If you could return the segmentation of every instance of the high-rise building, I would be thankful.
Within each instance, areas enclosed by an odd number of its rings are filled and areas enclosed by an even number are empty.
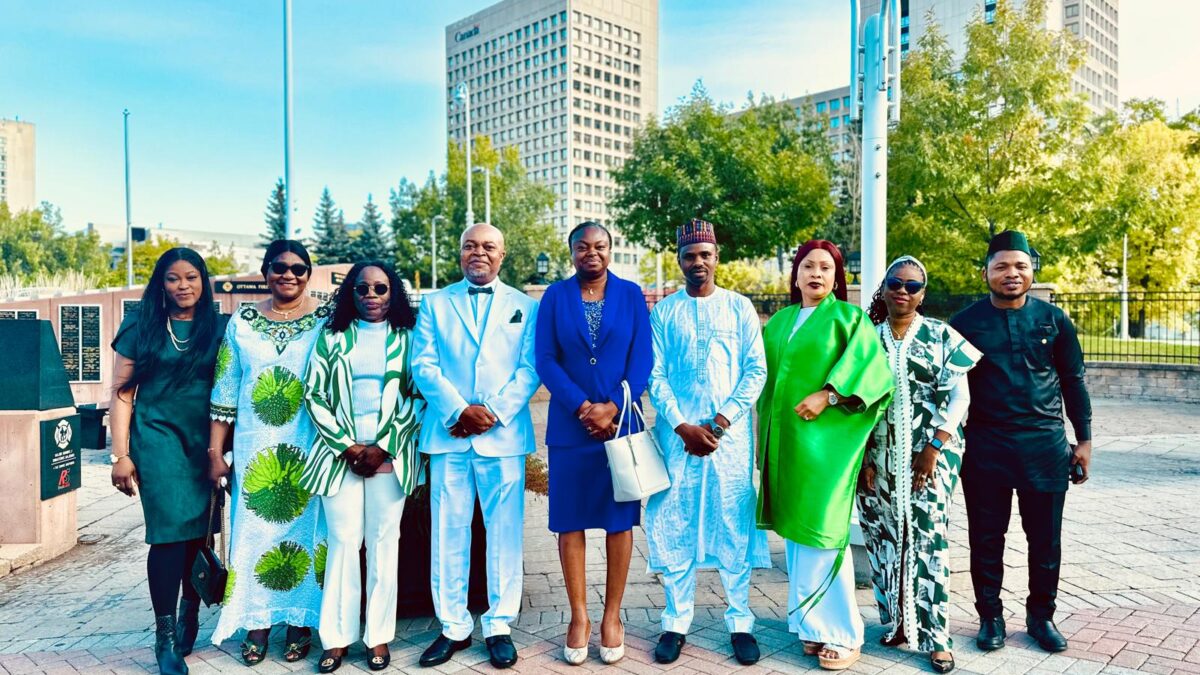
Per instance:
[[[1098,114],[1118,108],[1117,73],[1117,0],[1048,0],[1046,29],[1068,31],[1082,37],[1087,50],[1087,59],[1072,79],[1072,91],[1086,95],[1091,113]],[[928,29],[931,15],[954,53],[961,56],[966,50],[968,24],[979,17],[991,22],[996,6],[996,0],[901,0],[900,42],[903,55],[919,42]],[[855,160],[854,136],[850,129],[849,86],[843,86],[790,99],[785,102],[802,115],[806,106],[827,124],[827,133],[836,161]],[[880,0],[864,0],[862,10],[864,18],[879,11]],[[1013,0],[1013,8],[1023,9],[1025,0]]]
[[[658,0],[504,0],[446,27],[446,105],[448,138],[460,143],[472,136],[488,136],[496,148],[516,147],[528,176],[548,186],[555,195],[555,205],[545,216],[562,237],[575,225],[586,220],[598,221],[613,231],[614,245],[611,269],[624,279],[639,280],[638,263],[647,251],[630,244],[614,227],[606,205],[615,187],[610,173],[630,155],[634,132],[657,108],[658,78]],[[470,130],[464,107],[456,98],[455,89],[464,82],[470,90]]]
[[[7,202],[10,210],[14,212],[36,208],[35,173],[35,151],[36,145],[35,126],[28,122],[0,119],[0,202]]]
[[[1082,40],[1086,49],[1086,60],[1075,74],[1072,82],[1073,92],[1084,94],[1092,113],[1096,115],[1119,108],[1118,69],[1118,0],[1047,0],[1045,27],[1051,30],[1061,30],[1075,34]],[[961,57],[966,48],[968,24],[979,17],[991,22],[998,0],[901,0],[900,40],[902,53],[917,45],[928,29],[931,16],[955,53]],[[880,0],[864,0],[863,5],[864,17],[879,10]],[[1012,8],[1019,11],[1025,7],[1025,0],[1010,0]]]

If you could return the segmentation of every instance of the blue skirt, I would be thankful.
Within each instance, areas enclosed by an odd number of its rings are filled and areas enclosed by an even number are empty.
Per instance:
[[[549,460],[549,530],[556,533],[579,531],[590,529],[602,529],[609,533],[628,531],[640,523],[641,501],[620,502],[614,501],[611,476],[603,443],[597,442],[578,446],[548,446]]]

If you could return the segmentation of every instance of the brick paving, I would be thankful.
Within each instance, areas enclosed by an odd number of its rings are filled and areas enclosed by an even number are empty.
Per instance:
[[[1006,557],[1006,600],[1010,635],[1006,649],[984,654],[974,648],[974,618],[967,562],[965,515],[957,501],[952,514],[952,621],[958,672],[1005,675],[1013,673],[1200,673],[1200,523],[1194,501],[1200,490],[1200,406],[1098,400],[1096,406],[1096,473],[1087,485],[1069,493],[1064,526],[1064,556],[1057,622],[1072,644],[1066,653],[1051,655],[1041,651],[1024,632],[1021,612],[1026,575],[1025,546],[1015,514]],[[151,611],[144,576],[146,550],[140,505],[110,489],[104,452],[85,453],[84,482],[79,497],[80,546],[53,562],[0,579],[0,673],[138,673],[155,670]],[[546,499],[530,494],[527,503],[524,609],[512,635],[522,657],[514,671],[574,673],[608,669],[616,673],[794,673],[818,670],[815,657],[804,657],[786,627],[782,541],[771,538],[775,568],[755,572],[751,602],[760,619],[756,632],[765,658],[756,666],[742,669],[733,659],[722,617],[724,609],[718,575],[702,572],[697,585],[697,617],[680,661],[665,667],[654,664],[650,653],[656,641],[663,594],[657,579],[645,571],[645,535],[636,528],[634,553],[624,605],[628,657],[612,667],[598,662],[598,630],[604,580],[603,539],[598,533],[589,537],[589,603],[595,628],[589,662],[575,669],[560,658],[567,608],[554,537],[545,529]],[[857,595],[868,627],[863,659],[850,672],[871,674],[929,672],[926,655],[876,644],[881,632],[870,591],[862,588]],[[414,665],[419,654],[439,631],[432,617],[398,621],[398,639],[392,643],[392,672],[432,672]],[[187,662],[196,675],[243,670],[235,640],[213,648],[206,639],[215,625],[216,612],[204,609],[199,647]],[[280,659],[283,634],[278,627],[271,637],[271,659],[254,668],[257,673],[314,672],[317,648],[305,663],[285,664]],[[433,672],[493,672],[478,633],[476,644]],[[364,649],[356,646],[340,672],[366,670]],[[544,422],[545,403],[535,404],[535,420]]]

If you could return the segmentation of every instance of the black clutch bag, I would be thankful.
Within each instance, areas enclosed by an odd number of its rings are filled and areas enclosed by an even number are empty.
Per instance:
[[[228,558],[227,545],[227,535],[222,527],[221,539],[224,549],[224,561],[215,549],[214,521],[220,518],[218,507],[219,489],[213,489],[208,512],[208,530],[204,545],[197,554],[191,569],[190,582],[206,606],[221,603],[225,596],[228,574],[225,562]]]

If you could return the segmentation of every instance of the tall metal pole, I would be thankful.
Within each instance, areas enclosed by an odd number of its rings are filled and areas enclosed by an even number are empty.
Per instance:
[[[467,84],[463,82],[456,87],[455,98],[464,105],[465,112],[466,156],[466,202],[465,227],[469,227],[474,224],[474,218],[472,194],[472,143],[471,120],[471,93]]]
[[[131,218],[130,173],[129,142],[128,121],[129,113],[128,109],[123,109],[124,146],[124,169],[125,191],[126,231],[126,286],[132,286],[134,282],[133,263],[133,243]]]
[[[491,170],[485,170],[485,219],[487,223],[492,224],[491,209],[491,199],[490,182]]]
[[[1128,258],[1128,235],[1123,235],[1123,254],[1121,284],[1120,327],[1120,339],[1125,340],[1129,340],[1129,313],[1128,300],[1129,290],[1127,274]]]
[[[886,211],[887,185],[887,137],[889,117],[888,85],[899,93],[899,44],[888,44],[897,39],[894,24],[898,23],[898,0],[884,0],[879,13],[868,16],[863,30],[862,155],[861,173],[862,191],[862,237],[861,241],[862,275],[860,303],[864,308],[869,305],[874,289],[878,287],[885,273],[887,237]],[[852,78],[856,77],[858,49],[853,52]],[[852,0],[852,14],[856,14],[857,0]],[[852,80],[852,92],[857,93],[857,82]],[[899,118],[898,100],[894,110]]]
[[[293,239],[293,229],[292,220],[293,214],[292,171],[291,158],[293,151],[292,139],[293,119],[293,94],[291,83],[293,73],[291,53],[292,49],[292,5],[291,0],[283,0],[284,22],[284,101],[285,106],[284,127],[285,142],[284,153],[284,199],[285,203],[284,216],[284,228],[285,238]]]
[[[444,216],[436,215],[432,218],[431,225],[431,289],[436,290],[438,286],[438,277],[437,272],[438,268],[437,257],[437,224],[439,220],[444,220]]]

